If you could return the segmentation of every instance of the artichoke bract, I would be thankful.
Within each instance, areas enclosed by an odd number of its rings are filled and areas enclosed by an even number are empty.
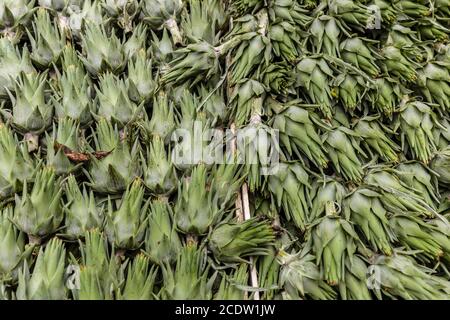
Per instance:
[[[14,210],[13,221],[17,228],[29,235],[29,240],[33,243],[39,243],[41,239],[57,231],[64,217],[63,207],[61,202],[62,190],[60,185],[62,180],[56,177],[55,171],[51,168],[43,168],[37,172],[31,192],[26,189],[28,184],[25,179],[22,196],[15,194],[15,201],[16,205]]]

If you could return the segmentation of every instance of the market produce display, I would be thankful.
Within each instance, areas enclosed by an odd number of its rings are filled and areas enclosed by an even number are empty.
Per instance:
[[[0,299],[450,299],[450,0],[49,0],[1,0],[0,5]]]

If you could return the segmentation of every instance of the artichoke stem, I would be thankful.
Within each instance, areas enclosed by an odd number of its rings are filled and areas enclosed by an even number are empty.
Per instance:
[[[39,137],[37,134],[31,133],[27,133],[24,135],[24,139],[27,145],[28,152],[30,153],[38,149],[39,145]]]
[[[40,237],[31,235],[28,235],[29,240],[29,244],[33,246],[39,246],[41,244],[42,240]]]
[[[186,242],[187,246],[195,246],[198,242],[198,236],[194,234],[187,234],[186,237]]]
[[[175,19],[171,18],[165,22],[165,24],[167,27],[172,36],[172,38],[174,45],[176,45],[182,42],[182,37],[176,21]]]
[[[268,14],[266,10],[260,10],[257,14],[258,24],[259,30],[258,28],[258,33],[259,33],[263,36],[265,36],[267,32],[267,29],[269,22]]]

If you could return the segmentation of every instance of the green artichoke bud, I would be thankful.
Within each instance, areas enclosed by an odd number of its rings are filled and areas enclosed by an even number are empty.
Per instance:
[[[162,195],[167,195],[173,192],[177,186],[177,174],[175,168],[170,160],[170,158],[164,147],[164,142],[159,136],[155,135],[152,139],[151,144],[147,149],[147,161],[142,157],[143,173],[143,180],[145,185],[152,193]]]
[[[147,58],[147,54],[144,50],[140,50],[136,55],[135,59],[130,60],[128,64],[128,77],[126,81],[126,85],[128,88],[128,92],[131,99],[136,103],[147,102],[153,97],[156,91],[157,87],[157,83],[153,76],[152,69],[152,61]]]
[[[284,63],[275,63],[271,64],[266,68],[262,72],[262,81],[266,87],[266,88],[270,88],[272,93],[277,94],[287,95],[294,91],[292,87],[294,80],[294,75],[287,64],[283,62]]]
[[[436,153],[430,164],[431,169],[437,173],[439,182],[447,184],[450,184],[450,148],[448,148],[443,150]]]
[[[387,217],[387,212],[379,198],[383,195],[365,187],[360,187],[346,198],[344,206],[344,211],[347,219],[353,222],[362,233],[371,245],[372,249],[376,251],[380,251],[387,255],[391,255],[393,251],[391,243],[396,239],[390,227]]]
[[[259,108],[265,94],[266,90],[263,84],[255,80],[251,79],[246,79],[241,81],[233,87],[230,99],[231,109],[234,116],[235,123],[238,127],[243,125],[248,124],[251,115],[255,108]]]
[[[12,218],[13,208],[11,207],[7,207],[1,212],[0,219],[0,280],[2,283],[10,280],[16,280],[18,275],[18,268],[22,265],[24,260],[27,259],[32,252],[33,248],[32,246],[26,247],[25,234],[16,229],[16,228],[10,220]]]
[[[437,103],[444,110],[450,110],[450,67],[448,70],[445,66],[445,63],[437,61],[433,63],[428,63],[423,69],[418,72],[418,80],[421,90],[428,102],[433,103]]]
[[[401,132],[402,142],[406,141],[408,147],[411,153],[414,158],[427,164],[431,158],[434,151],[436,151],[436,146],[432,130],[434,126],[443,128],[441,124],[438,122],[437,117],[432,110],[430,106],[419,101],[409,101],[399,110],[400,112],[396,127],[401,127]]]
[[[383,58],[383,67],[385,71],[389,74],[398,78],[406,82],[415,82],[417,79],[417,74],[416,70],[420,67],[420,65],[406,57],[402,54],[401,50],[396,47],[392,46],[386,46],[381,50],[381,54]]]
[[[41,238],[56,232],[64,217],[63,209],[61,203],[62,190],[60,186],[61,182],[61,178],[56,178],[55,171],[51,168],[43,168],[37,172],[32,190],[28,193],[26,179],[24,183],[22,198],[16,194],[13,221],[17,228],[28,234],[31,243],[39,243]]]
[[[339,44],[339,36],[340,36],[342,27],[340,23],[333,17],[325,15],[321,15],[314,20],[310,27],[310,32],[312,37],[312,41],[315,54],[324,53],[336,57],[340,57]]]
[[[244,179],[242,172],[242,166],[234,162],[232,163],[224,163],[213,166],[210,176],[210,180],[214,180],[215,190],[216,194],[218,198],[218,202],[222,207],[226,208],[233,205],[236,198],[236,196],[239,192]]]
[[[103,0],[102,6],[111,20],[117,24],[120,28],[124,29],[125,34],[133,30],[133,20],[140,10],[139,4],[137,0]]]
[[[247,13],[251,13],[255,12],[264,5],[264,2],[260,0],[235,0],[231,5],[231,9],[230,7],[231,12],[238,16],[239,16],[243,15]]]
[[[245,262],[244,258],[251,256],[267,255],[270,252],[269,247],[274,245],[275,234],[272,228],[267,220],[262,220],[259,216],[242,222],[229,222],[218,225],[212,232],[209,237],[209,247],[217,260],[226,263],[230,263]]]
[[[102,117],[122,127],[135,120],[139,115],[143,105],[138,106],[129,99],[127,87],[125,81],[110,73],[100,76],[99,88],[96,88],[98,103],[99,105],[97,113],[99,117]]]
[[[394,6],[402,13],[413,18],[419,18],[423,16],[427,16],[431,14],[431,9],[426,6],[427,2],[421,0],[417,1],[403,0],[399,0],[394,3]]]
[[[124,300],[153,300],[154,296],[153,289],[157,273],[157,270],[154,265],[150,267],[150,259],[141,253],[134,258],[132,263],[130,263],[128,267],[126,280],[125,285],[123,291],[119,293],[119,299]]]
[[[423,60],[424,57],[421,48],[417,45],[421,42],[417,37],[417,33],[411,29],[407,27],[403,26],[399,24],[395,24],[392,29],[389,33],[386,41],[386,45],[391,45],[401,50],[403,54],[407,56],[411,59],[419,62]]]
[[[272,170],[276,170],[279,158],[280,151],[279,149],[277,132],[273,128],[261,123],[261,116],[257,114],[253,114],[250,124],[239,131],[237,138],[237,153],[239,161],[244,160],[244,173],[247,178],[248,185],[251,192],[260,189],[263,185],[264,176],[272,174]]]
[[[357,139],[358,135],[353,131],[345,127],[340,126],[325,134],[323,138],[325,147],[328,151],[328,154],[335,168],[337,173],[342,175],[346,179],[357,182],[362,180],[363,176],[362,164],[357,154],[365,155],[364,151],[360,148]]]
[[[96,77],[100,74],[109,71],[116,74],[121,72],[126,67],[126,59],[123,44],[112,31],[111,35],[108,34],[103,25],[99,25],[92,23],[86,23],[86,29],[81,40],[84,55],[81,59],[89,73]]]
[[[231,62],[231,67],[230,80],[231,84],[237,84],[240,80],[248,78],[253,70],[261,65],[268,66],[270,60],[271,50],[270,42],[269,38],[258,33],[254,32],[249,32],[251,33],[244,34],[245,38],[237,48],[235,53],[233,54],[233,58]]]
[[[104,23],[103,18],[103,14],[101,4],[99,0],[85,0],[77,6],[69,6],[67,10],[69,15],[69,25],[72,35],[77,38],[81,38],[81,33],[84,26],[88,24],[103,25]]]
[[[127,189],[122,198],[121,202],[117,206],[117,210],[114,210],[110,198],[108,201],[108,211],[106,215],[106,219],[105,232],[110,243],[116,248],[134,250],[138,248],[143,241],[146,230],[149,200],[144,202],[144,189],[140,180],[135,180]]]
[[[225,102],[225,98],[222,90],[218,90],[214,92],[210,92],[209,88],[200,85],[199,91],[203,106],[202,110],[206,113],[208,119],[211,119],[211,125],[215,126],[218,124],[222,124],[227,121],[228,111],[228,106]]]
[[[367,279],[368,269],[366,263],[362,259],[357,256],[353,256],[351,260],[346,260],[345,265],[345,280],[339,284],[339,289],[341,297],[345,300],[372,300],[372,298],[367,285]]]
[[[86,231],[96,228],[102,228],[104,218],[103,207],[97,206],[93,191],[88,192],[84,184],[81,190],[81,188],[73,175],[70,175],[65,186],[65,192],[67,200],[67,204],[64,208],[65,216],[65,226],[64,235],[70,239],[75,239],[83,237]]]
[[[409,162],[407,163],[402,163],[396,167],[396,173],[400,180],[406,184],[410,188],[416,191],[417,194],[423,197],[429,206],[435,207],[435,203],[439,203],[440,199],[438,191],[438,181],[435,173],[426,167],[421,164],[417,162]]]
[[[360,69],[371,77],[376,77],[380,74],[380,70],[376,63],[376,56],[373,50],[369,44],[364,42],[361,38],[356,37],[352,38],[349,38],[340,43],[340,48],[342,59],[346,62],[351,64]]]
[[[141,11],[141,17],[143,21],[149,24],[151,28],[159,29],[162,28],[167,28],[171,34],[174,45],[182,42],[182,37],[177,23],[177,19],[182,10],[183,6],[183,0],[144,0],[142,4]]]
[[[52,137],[46,133],[47,147],[46,162],[48,166],[54,168],[57,175],[63,175],[76,171],[81,165],[81,163],[75,164],[71,161],[77,161],[76,157],[81,155],[84,156],[82,152],[84,150],[79,134],[79,127],[74,120],[66,119],[68,118],[59,120],[57,129],[55,122],[53,125]]]
[[[246,293],[244,288],[247,287],[248,279],[249,277],[248,264],[242,263],[237,268],[234,272],[228,275],[227,274],[223,274],[218,290],[214,297],[215,300],[244,300],[246,297]]]
[[[330,2],[329,6],[329,10],[331,14],[340,20],[344,23],[351,25],[357,29],[361,30],[373,28],[373,24],[377,21],[373,21],[375,17],[372,15],[371,10],[367,7],[360,3],[349,0],[335,0]]]
[[[141,51],[146,51],[146,43],[148,34],[147,33],[147,28],[144,24],[140,23],[135,27],[133,28],[133,32],[128,38],[128,39],[124,44],[124,50],[125,54],[129,59],[133,59],[137,58],[138,54],[142,55]]]
[[[317,180],[312,184],[312,188],[310,193],[310,197],[312,200],[312,204],[310,212],[309,221],[313,221],[317,219],[326,215],[330,203],[334,203],[341,207],[342,207],[342,202],[347,193],[346,188],[342,184],[335,180],[330,178],[326,178],[325,180]]]
[[[291,23],[294,23],[302,27],[306,26],[310,23],[312,19],[310,15],[310,11],[304,8],[298,1],[292,0],[276,0],[269,3],[269,16],[271,21],[275,21],[280,19],[285,20]]]
[[[274,129],[279,131],[280,142],[287,151],[290,157],[294,152],[298,157],[302,157],[303,154],[318,167],[322,168],[327,166],[328,160],[325,154],[325,150],[322,144],[316,125],[323,126],[316,119],[314,114],[296,105],[294,101],[274,117],[271,124]]]
[[[152,58],[156,60],[160,64],[160,68],[161,74],[164,74],[167,70],[169,68],[168,63],[173,60],[172,55],[174,51],[173,44],[168,34],[165,28],[162,33],[161,41],[156,34],[152,30],[152,36],[151,47],[150,49],[152,53]]]
[[[429,231],[431,236],[440,246],[444,253],[443,257],[446,261],[450,261],[450,225],[449,221],[442,217],[438,217],[440,218],[433,219],[427,222],[428,224],[432,226]]]
[[[34,175],[35,169],[35,164],[27,151],[25,144],[18,142],[17,138],[7,126],[3,124],[0,124],[0,163],[2,164],[0,167],[0,198],[6,198],[16,191],[20,191],[22,185],[20,184],[25,180],[29,180]]]
[[[354,128],[354,132],[359,136],[363,138],[362,143],[366,150],[372,155],[373,151],[381,157],[384,161],[391,162],[398,162],[399,159],[398,154],[400,151],[400,147],[386,134],[393,134],[393,131],[378,121],[378,117],[368,117],[359,119]]]
[[[217,276],[217,272],[210,276],[209,271],[210,266],[206,258],[206,251],[199,248],[194,244],[189,244],[183,247],[177,257],[176,263],[173,269],[168,263],[161,266],[164,283],[164,285],[159,294],[159,298],[166,300],[210,300],[212,297],[212,287]]]
[[[443,42],[447,42],[449,38],[448,35],[450,33],[450,29],[445,27],[434,19],[427,18],[419,20],[419,24],[417,28],[422,39],[425,40],[438,41]]]
[[[214,180],[208,187],[207,170],[205,165],[200,164],[194,167],[189,178],[185,178],[179,183],[178,190],[178,197],[175,206],[175,220],[179,230],[185,233],[191,234],[202,235],[208,232],[209,228],[219,220],[223,213],[222,205],[218,201],[218,196],[215,192]]]
[[[176,126],[174,110],[174,105],[165,92],[161,91],[153,99],[152,114],[150,120],[148,120],[148,116],[144,113],[144,120],[141,125],[144,129],[148,137],[147,141],[150,140],[152,135],[160,136],[163,141],[166,145],[170,141],[172,133]]]
[[[311,187],[308,174],[301,164],[297,163],[280,163],[275,174],[268,176],[268,188],[271,194],[272,202],[276,203],[278,208],[282,208],[287,220],[293,220],[294,223],[300,230],[305,231],[305,224],[307,220],[307,215],[309,204],[309,190]]]
[[[158,200],[154,200],[150,205],[150,211],[148,219],[148,226],[145,241],[145,251],[149,256],[152,261],[160,265],[164,263],[171,263],[176,261],[178,253],[181,247],[181,243],[177,232],[172,222],[173,218],[173,212],[171,207],[166,200],[160,199]]]
[[[35,72],[33,67],[31,63],[29,52],[27,48],[28,47],[24,47],[21,53],[8,39],[4,38],[0,38],[0,97],[7,97],[7,90],[13,91],[15,82],[19,77],[21,73],[31,73]]]
[[[45,73],[38,76],[34,74],[28,74],[22,73],[15,85],[15,97],[8,91],[12,105],[12,115],[8,115],[4,109],[2,111],[6,117],[11,116],[12,124],[24,133],[40,133],[50,126],[53,115],[53,107],[50,103],[46,102],[44,92],[47,82]]]
[[[380,10],[382,21],[389,24],[395,22],[398,12],[391,1],[385,0],[373,0],[375,1],[371,1],[376,8]]]
[[[309,254],[307,250],[303,250],[296,253],[290,254],[281,249],[277,255],[277,260],[281,267],[280,274],[280,285],[283,289],[283,299],[295,300],[302,299],[309,297],[316,300],[329,300],[336,299],[336,293],[322,278],[318,267],[314,262],[315,257],[313,255]]]
[[[219,24],[224,17],[220,18],[216,15],[218,13],[224,16],[225,14],[223,4],[217,0],[208,0],[204,1],[196,0],[189,0],[189,10],[184,11],[181,26],[185,36],[191,41],[205,41],[214,46],[218,41],[218,38],[216,34],[216,28],[221,26]],[[219,12],[214,15],[211,6],[215,6]]]
[[[338,284],[344,280],[345,271],[344,266],[346,259],[351,258],[356,250],[356,243],[359,239],[352,226],[347,220],[341,218],[337,215],[335,203],[327,202],[327,215],[317,220],[313,225],[308,236],[312,243],[316,259],[316,264],[320,266],[321,276],[328,284],[333,286]]]
[[[304,87],[309,97],[314,104],[318,104],[321,112],[326,118],[331,119],[332,117],[332,102],[331,89],[329,85],[330,80],[333,76],[333,72],[330,68],[325,60],[321,58],[311,58],[307,57],[302,59],[296,67],[297,75],[297,86]]]
[[[379,198],[386,210],[393,213],[404,214],[405,212],[409,212],[425,216],[431,217],[435,215],[435,209],[427,204],[423,196],[418,194],[415,190],[410,188],[395,175],[395,171],[387,167],[381,167],[379,168],[374,168],[368,172],[364,180],[367,185],[374,187],[377,192],[381,193],[382,197]]]
[[[356,108],[360,109],[361,102],[363,97],[365,93],[365,88],[366,84],[361,76],[354,76],[347,74],[340,74],[333,83],[337,86],[333,89],[332,94],[333,96],[337,95],[347,111],[348,110],[351,114]]]
[[[435,300],[448,299],[448,295],[450,291],[450,285],[448,281],[436,276],[432,275],[433,270],[417,264],[414,259],[405,255],[397,254],[389,257],[381,255],[374,258],[368,270],[372,273],[370,280],[374,280],[371,285],[378,299],[382,300],[382,294],[392,298],[399,297],[406,300]]]
[[[79,277],[77,285],[71,290],[75,300],[113,300],[114,294],[123,284],[125,280],[124,273],[124,266],[119,263],[114,254],[109,252],[107,239],[103,234],[96,229],[94,229],[85,233],[85,245],[80,240],[81,262],[73,261],[74,265],[79,268]]]
[[[402,215],[398,214],[390,218],[390,224],[392,229],[396,234],[400,243],[408,248],[417,250],[421,250],[420,255],[423,255],[425,261],[434,260],[438,260],[444,253],[440,245],[430,232],[434,228],[420,219],[409,215]]]
[[[287,21],[280,21],[280,22],[270,25],[268,32],[268,36],[274,52],[275,56],[280,57],[290,62],[294,61],[299,58],[301,45],[300,36],[298,30],[294,24]],[[270,63],[268,66],[270,67]]]
[[[85,172],[89,179],[89,186],[95,191],[103,193],[117,193],[123,191],[135,177],[139,175],[139,161],[138,142],[137,140],[131,148],[127,141],[122,141],[118,129],[105,119],[100,119],[96,127],[94,138],[96,150],[98,157],[91,157],[89,168]]]
[[[92,101],[91,92],[92,94],[92,84],[90,79],[84,70],[83,66],[78,58],[74,49],[67,46],[63,53],[63,66],[64,71],[61,77],[59,75],[59,85],[60,89],[52,99],[55,107],[55,113],[58,118],[63,118],[67,117],[79,121],[83,126],[89,123],[92,119],[91,113],[94,112],[95,107]]]
[[[270,300],[274,299],[275,295],[277,294],[279,283],[280,265],[277,260],[277,249],[272,248],[270,255],[261,256],[257,258],[257,267],[258,283],[261,288],[266,288],[266,290],[261,293],[261,298],[264,299]]]
[[[169,68],[163,75],[161,79],[163,83],[175,85],[187,82],[192,86],[201,81],[207,80],[219,73],[220,66],[219,57],[224,55],[240,41],[240,37],[235,37],[220,45],[215,47],[204,41],[197,42],[175,51],[176,58],[169,63]]]
[[[379,78],[374,80],[375,81],[374,90],[370,90],[368,94],[368,99],[371,101],[372,105],[382,113],[390,117],[393,113],[395,108],[397,107],[400,102],[401,98],[401,94],[399,85],[392,79],[388,78]]]
[[[59,28],[56,22],[52,23],[48,11],[44,9],[39,9],[36,14],[33,24],[33,34],[27,30],[32,47],[31,58],[35,63],[42,67],[48,67],[53,63],[57,62],[62,52],[65,45],[65,38],[62,31]]]
[[[436,0],[434,4],[434,9],[443,16],[445,17],[450,15],[450,4],[448,0]]]
[[[65,270],[65,258],[66,252],[62,241],[54,237],[45,247],[45,249],[41,247],[38,254],[35,265],[31,274],[26,260],[19,274],[19,279],[16,294],[17,299],[22,300],[63,300],[67,298],[67,291],[64,280]]]
[[[25,25],[26,25],[34,11],[33,7],[34,7],[35,0],[4,0],[0,5],[0,34],[3,34],[13,42],[19,42],[21,38],[22,34],[22,30],[19,29]]]

